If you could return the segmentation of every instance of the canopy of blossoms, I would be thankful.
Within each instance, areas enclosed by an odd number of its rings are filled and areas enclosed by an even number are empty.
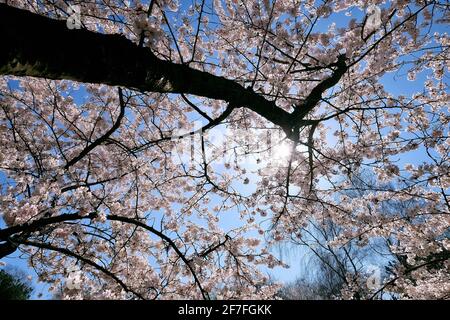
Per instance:
[[[0,2],[0,149],[1,214],[5,223],[0,232],[0,258],[19,251],[49,288],[66,299],[232,299],[268,299],[276,297],[280,285],[268,278],[265,268],[287,267],[269,248],[283,241],[302,242],[313,226],[338,225],[340,231],[321,245],[329,250],[368,246],[374,241],[382,242],[392,261],[392,268],[377,288],[366,288],[367,274],[358,266],[346,274],[342,298],[376,298],[384,290],[403,298],[449,298],[450,286],[450,190],[448,77],[450,40],[447,33],[450,7],[447,1],[197,0],[105,0],[87,1],[37,0],[9,0]],[[361,171],[372,171],[376,184],[361,178]],[[387,203],[405,204],[402,210],[386,210]],[[414,93],[403,94],[400,89],[412,86]]]

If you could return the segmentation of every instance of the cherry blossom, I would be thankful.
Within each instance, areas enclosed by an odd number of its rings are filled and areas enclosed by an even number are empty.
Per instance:
[[[449,37],[443,26],[448,19],[448,3],[437,1],[408,1],[198,0],[190,2],[172,0],[30,1],[12,0],[0,5],[0,18],[6,58],[0,59],[0,154],[1,212],[5,227],[0,230],[1,258],[19,250],[28,258],[40,281],[49,282],[52,294],[65,299],[275,299],[281,284],[270,280],[266,270],[289,267],[270,248],[287,241],[314,248],[311,243],[320,228],[335,226],[334,235],[321,242],[329,252],[343,252],[350,247],[368,248],[377,241],[390,256],[388,272],[375,287],[366,285],[372,276],[361,266],[341,275],[345,284],[340,299],[378,299],[384,291],[405,299],[440,299],[449,298],[450,152],[448,91]],[[81,27],[69,29],[65,23],[70,17],[69,5],[79,5]],[[31,33],[49,46],[45,54],[21,39]],[[23,17],[36,24],[25,29]],[[363,172],[371,172],[375,181],[364,178]],[[52,45],[51,37],[62,40]]]

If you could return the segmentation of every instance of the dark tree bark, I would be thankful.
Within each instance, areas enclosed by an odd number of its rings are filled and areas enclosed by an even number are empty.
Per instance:
[[[339,57],[332,75],[319,83],[311,92],[303,104],[297,105],[295,111],[290,113],[280,108],[273,102],[234,81],[190,68],[186,65],[178,64],[160,59],[153,54],[150,49],[140,47],[120,35],[102,34],[83,29],[75,30],[68,29],[65,21],[53,19],[0,3],[0,39],[2,46],[0,53],[0,75],[30,76],[51,79],[66,79],[89,83],[99,83],[115,86],[122,86],[145,92],[178,93],[190,94],[225,101],[234,107],[246,107],[280,127],[289,135],[293,132],[294,128],[302,125],[302,120],[319,102],[324,92],[338,82],[347,69],[344,56]]]
[[[285,128],[290,128],[290,114],[278,107],[272,102],[231,80],[157,58],[148,48],[140,48],[122,36],[97,33],[85,30],[68,29],[65,21],[55,20],[23,10],[0,4],[0,39],[2,46],[0,53],[0,74],[40,77],[50,79],[67,79],[83,82],[122,86],[142,91],[180,93],[191,94],[209,98],[223,100],[238,107],[247,107],[275,124]]]

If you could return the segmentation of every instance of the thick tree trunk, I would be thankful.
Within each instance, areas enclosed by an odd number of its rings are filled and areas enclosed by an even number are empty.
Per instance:
[[[97,33],[85,30],[69,30],[65,21],[55,20],[23,10],[0,4],[0,39],[2,46],[0,53],[0,74],[9,75],[41,77],[51,79],[66,79],[89,83],[100,83],[115,86],[121,86],[143,91],[181,93],[189,94],[226,101],[237,107],[247,107],[273,123],[289,131],[291,127],[291,115],[263,97],[233,81],[181,65],[159,59],[148,49],[139,47],[122,36]]]

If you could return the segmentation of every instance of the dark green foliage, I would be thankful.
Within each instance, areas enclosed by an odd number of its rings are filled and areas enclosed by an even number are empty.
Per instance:
[[[9,273],[4,270],[0,270],[0,300],[25,300],[29,299],[33,290],[26,282],[21,275],[17,274],[13,274]]]

